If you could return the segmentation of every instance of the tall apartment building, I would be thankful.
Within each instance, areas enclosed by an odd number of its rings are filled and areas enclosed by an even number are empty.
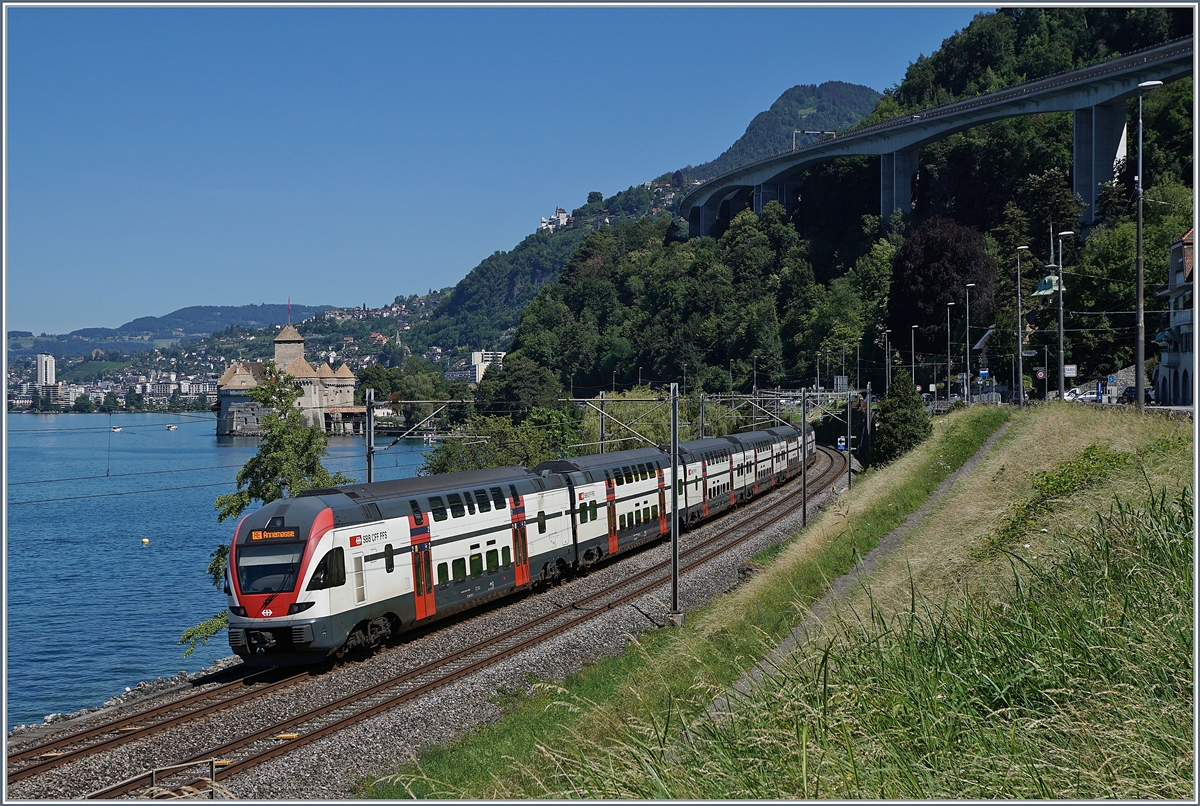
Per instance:
[[[37,355],[37,382],[40,387],[52,386],[56,384],[55,358],[49,354],[43,353]]]

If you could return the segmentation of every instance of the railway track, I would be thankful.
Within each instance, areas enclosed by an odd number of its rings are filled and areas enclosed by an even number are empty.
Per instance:
[[[198,764],[220,759],[213,778],[223,781],[267,761],[443,687],[641,597],[669,582],[669,559],[622,578],[603,589],[570,602],[484,640],[373,685],[361,687],[332,700],[179,759],[176,764]],[[38,759],[9,774],[9,783],[95,753],[101,753],[133,739],[141,739],[296,684],[301,673],[219,702],[214,695],[225,687],[205,693],[210,701],[189,710],[179,701],[151,711],[181,711],[174,716],[143,725],[151,717],[149,711],[88,731],[93,737],[107,726],[110,738],[88,745],[83,734],[55,739],[56,746],[70,748],[64,755],[41,758],[44,754],[61,752],[44,744],[10,755],[10,764],[21,759]],[[802,495],[798,478],[783,495],[752,514],[681,550],[681,574],[705,563],[793,513]],[[818,463],[827,466],[810,474],[810,495],[832,485],[846,473],[846,455],[821,448]],[[134,793],[146,796],[149,772],[90,793],[89,797],[112,798]],[[194,770],[190,779],[181,772],[159,775],[155,783],[158,788],[208,787],[209,779],[194,780]],[[128,726],[141,726],[136,730],[110,735]],[[202,694],[187,701],[207,699]]]

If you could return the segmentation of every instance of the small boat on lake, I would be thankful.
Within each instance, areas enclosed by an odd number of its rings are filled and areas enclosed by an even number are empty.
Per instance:
[[[119,432],[121,431],[121,427],[119,426],[111,426],[110,429],[113,432]]]
[[[166,425],[166,430],[169,431],[173,431],[177,430],[177,425],[173,424],[170,424]]]

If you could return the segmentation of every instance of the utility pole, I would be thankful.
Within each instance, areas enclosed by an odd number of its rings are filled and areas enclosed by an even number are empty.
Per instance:
[[[701,393],[699,396],[699,438],[704,440],[705,434],[705,423],[704,419],[705,409],[705,394]]]
[[[365,425],[366,449],[366,482],[371,484],[374,480],[374,392],[374,388],[365,388],[364,393],[364,399],[366,411]]]
[[[1063,279],[1063,236],[1074,236],[1074,231],[1058,232],[1059,246],[1058,274],[1059,286],[1058,329],[1058,368],[1059,400],[1064,399],[1065,387],[1065,360],[1064,337],[1064,302],[1063,298],[1065,290]]]
[[[851,424],[852,420],[851,411],[851,392],[847,389],[846,396],[846,422],[847,428],[846,445],[847,467],[847,490],[852,486],[852,478],[851,474],[852,468],[852,433]]]
[[[599,393],[599,454],[605,454],[605,417],[605,393],[601,390]]]
[[[803,448],[802,455],[802,528],[807,527],[807,482],[808,448],[807,432],[809,427],[807,421],[807,387],[802,390],[802,419],[801,436]]]
[[[1143,230],[1143,164],[1142,160],[1143,148],[1142,101],[1143,91],[1162,86],[1162,81],[1147,81],[1138,84],[1138,166],[1137,189],[1136,254],[1136,286],[1137,300],[1136,305],[1135,386],[1138,414],[1144,414],[1145,355],[1144,292]]]
[[[679,465],[678,405],[679,389],[677,384],[672,383],[670,391],[671,401],[671,461],[672,465],[671,522],[671,590],[670,621],[677,626],[682,626],[683,615],[679,607],[679,503],[678,498],[679,486]]]

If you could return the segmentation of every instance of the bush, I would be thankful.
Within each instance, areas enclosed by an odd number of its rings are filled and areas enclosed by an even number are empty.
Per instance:
[[[894,378],[887,394],[881,402],[878,411],[874,436],[875,444],[871,458],[873,463],[889,463],[926,439],[932,432],[931,419],[924,406],[908,373],[902,370]]]

